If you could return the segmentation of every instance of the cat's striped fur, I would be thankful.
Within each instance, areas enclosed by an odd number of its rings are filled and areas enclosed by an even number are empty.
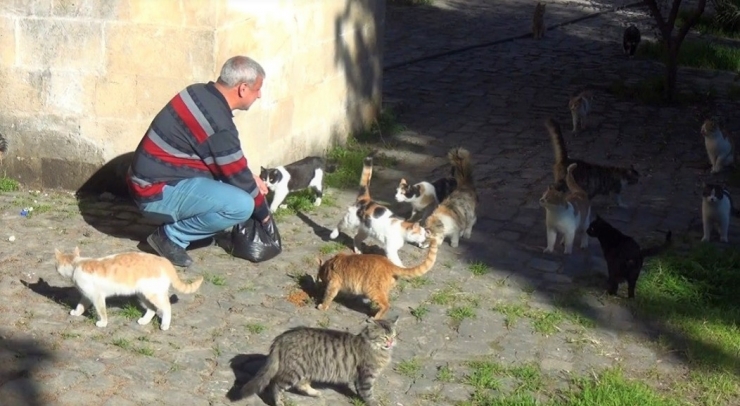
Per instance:
[[[424,223],[429,229],[442,230],[443,235],[450,238],[450,244],[453,248],[458,246],[460,237],[470,238],[473,227],[477,220],[476,211],[478,198],[473,175],[473,167],[469,151],[461,147],[451,149],[448,153],[448,158],[452,166],[457,185],[454,191],[440,203]]]
[[[360,244],[369,236],[379,241],[386,252],[387,257],[395,264],[402,267],[403,264],[397,253],[407,241],[419,245],[423,244],[427,237],[427,231],[419,223],[408,221],[395,215],[390,209],[372,200],[370,195],[369,186],[372,175],[373,165],[373,157],[366,157],[363,163],[363,168],[358,195],[354,204],[348,207],[347,211],[330,235],[331,240],[337,238],[341,231],[357,230],[353,240],[355,253],[361,253]]]
[[[628,168],[596,164],[579,159],[569,158],[564,139],[559,125],[553,118],[547,118],[546,124],[553,147],[555,160],[553,167],[554,179],[558,190],[565,191],[567,187],[564,180],[567,172],[567,167],[574,162],[578,164],[573,174],[575,180],[586,192],[590,201],[597,195],[607,195],[615,194],[617,203],[620,207],[626,207],[621,198],[621,193],[626,185],[632,185],[638,182],[640,175],[632,165]]]
[[[396,278],[411,279],[425,274],[434,266],[437,257],[438,247],[441,242],[441,234],[438,229],[430,234],[430,246],[426,257],[422,263],[414,267],[408,268],[399,267],[386,257],[375,254],[355,254],[339,253],[325,262],[319,261],[319,269],[317,277],[317,281],[324,286],[324,295],[322,303],[317,306],[319,310],[327,310],[332,302],[339,292],[344,292],[365,296],[377,305],[378,310],[374,317],[376,319],[382,318],[390,308],[389,295],[396,282]]]
[[[372,320],[358,335],[344,331],[304,327],[296,327],[282,333],[273,340],[266,362],[253,379],[246,383],[241,389],[242,397],[261,393],[268,387],[276,406],[281,406],[285,404],[282,398],[284,390],[294,388],[305,395],[315,397],[321,396],[319,392],[311,386],[312,382],[353,385],[357,394],[367,406],[379,406],[373,392],[374,382],[391,361],[393,348],[396,343],[398,317],[393,320]]]

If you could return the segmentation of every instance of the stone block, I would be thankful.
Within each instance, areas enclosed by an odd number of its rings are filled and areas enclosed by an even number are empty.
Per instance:
[[[175,78],[186,78],[190,80],[205,80],[213,74],[213,30],[178,29],[139,24],[117,23],[106,25],[105,34],[107,69],[108,74],[126,74],[139,75],[144,74],[158,77]]]
[[[277,102],[270,112],[269,143],[282,139],[291,135],[294,127],[293,117],[294,109],[294,101],[291,97]]]
[[[95,80],[93,76],[75,72],[63,71],[51,71],[49,75],[48,86],[44,93],[44,102],[48,112],[64,115],[73,115],[92,114],[94,109],[93,107],[95,90]]]
[[[149,76],[145,74],[136,76],[136,87],[135,89],[136,103],[138,107],[138,118],[144,120],[151,121],[158,112],[180,91],[193,82],[187,77],[172,78],[155,76]]]
[[[102,29],[101,23],[90,21],[31,19],[20,19],[17,33],[18,37],[17,60],[20,66],[39,70],[51,68],[55,70],[66,70],[82,72],[102,73],[104,67],[103,63],[104,59]]]
[[[127,1],[123,0],[110,0],[106,1],[90,0],[55,0],[51,5],[51,15],[62,17],[77,17],[108,20],[114,20],[118,18],[128,6]]]
[[[136,118],[140,110],[137,100],[137,87],[136,83],[137,77],[134,75],[116,74],[112,74],[104,77],[99,77],[95,83],[94,110],[96,116],[101,117]]]
[[[51,13],[52,0],[4,0],[3,2],[4,10],[9,13],[21,16],[33,16],[42,17],[49,16]]]
[[[159,0],[155,1],[145,0],[129,0],[123,18],[139,24],[150,24],[170,26],[179,26],[183,25],[184,19],[184,14],[182,11],[180,0]],[[207,7],[210,2],[204,1],[197,1],[198,4]],[[191,0],[191,4],[196,2]]]
[[[28,112],[37,112],[43,107],[44,99],[50,78],[50,73],[47,71],[28,71],[18,68],[0,69],[0,80],[3,84],[3,90],[0,94],[0,103],[3,107],[5,114],[21,113]]]
[[[108,118],[92,117],[80,120],[80,133],[84,137],[103,146],[103,159],[109,160],[121,154],[134,151],[147,129],[151,120],[145,121],[120,118]]]
[[[10,17],[2,16],[0,19],[0,66],[5,67],[15,66],[16,54],[15,19]]]

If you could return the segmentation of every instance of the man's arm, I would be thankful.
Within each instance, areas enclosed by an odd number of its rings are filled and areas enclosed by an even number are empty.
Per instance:
[[[223,181],[244,190],[254,198],[255,205],[253,217],[263,223],[269,219],[270,213],[265,197],[260,191],[256,182],[253,174],[249,168],[237,135],[228,131],[223,131],[214,134],[208,138],[207,146],[211,155],[204,159],[211,171]]]

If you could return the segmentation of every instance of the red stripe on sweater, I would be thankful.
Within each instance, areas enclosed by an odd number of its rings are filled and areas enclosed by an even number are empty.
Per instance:
[[[129,180],[129,184],[134,193],[138,196],[142,198],[149,198],[161,193],[162,193],[165,183],[156,183],[146,187],[139,186],[135,181]]]
[[[247,160],[243,157],[233,162],[223,165],[219,165],[220,170],[223,176],[230,177],[246,169],[247,167]]]
[[[209,171],[211,169],[207,166],[199,159],[181,158],[173,156],[162,149],[147,136],[144,138],[143,145],[143,149],[152,156],[172,165],[177,166],[184,166],[205,171]]]
[[[258,193],[256,197],[254,199],[255,203],[255,207],[257,207],[261,206],[265,203],[265,199],[263,194],[259,193]]]
[[[182,120],[188,128],[194,137],[200,144],[207,141],[208,135],[183,101],[180,95],[178,94],[170,101],[176,113]]]

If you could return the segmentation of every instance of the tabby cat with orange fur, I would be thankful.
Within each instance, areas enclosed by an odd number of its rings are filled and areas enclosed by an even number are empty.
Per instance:
[[[573,171],[578,166],[575,162],[568,166],[565,180],[569,190],[565,192],[559,191],[555,185],[550,185],[540,199],[540,204],[546,211],[547,246],[543,251],[547,253],[553,253],[558,233],[563,234],[564,248],[564,254],[571,254],[576,233],[581,230],[581,248],[588,248],[589,236],[585,233],[590,223],[591,208],[588,196],[584,190],[578,185],[573,177]]]
[[[539,39],[543,37],[545,32],[544,13],[545,13],[546,3],[538,2],[535,7],[533,17],[532,30],[534,39]]]
[[[171,322],[171,306],[169,298],[170,283],[177,291],[186,294],[194,293],[200,286],[204,277],[197,278],[194,282],[187,284],[181,281],[172,263],[163,257],[142,252],[127,252],[96,258],[81,257],[77,246],[71,254],[55,249],[56,269],[63,277],[71,279],[82,296],[75,309],[70,311],[71,316],[81,316],[89,305],[94,306],[98,317],[96,327],[107,327],[106,297],[137,295],[146,310],[145,315],[136,321],[141,325],[147,325],[158,312],[161,318],[160,330],[168,330]]]
[[[449,237],[451,247],[457,247],[461,236],[467,238],[471,237],[473,227],[477,221],[476,210],[478,199],[473,176],[473,167],[469,151],[461,147],[451,149],[447,154],[453,168],[457,186],[449,196],[443,200],[424,222],[426,226],[433,229],[442,230],[444,237]]]
[[[324,286],[324,294],[323,301],[316,307],[320,310],[328,310],[329,306],[340,291],[359,295],[363,295],[378,305],[379,309],[373,318],[377,320],[381,319],[390,308],[389,295],[396,282],[396,278],[409,279],[423,275],[431,269],[436,261],[439,246],[442,237],[440,231],[432,229],[429,237],[430,241],[427,256],[421,264],[411,268],[405,268],[397,266],[385,256],[374,254],[361,254],[339,253],[325,262],[318,260],[319,266],[317,281]]]

